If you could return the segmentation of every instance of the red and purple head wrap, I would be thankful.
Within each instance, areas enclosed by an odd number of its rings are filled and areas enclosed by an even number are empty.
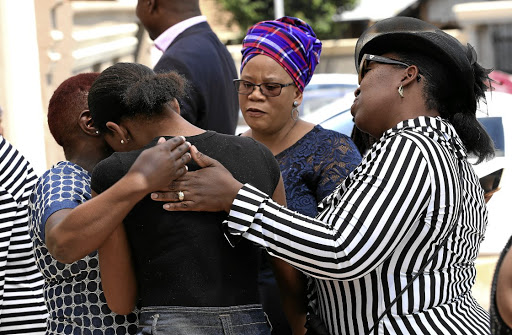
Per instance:
[[[260,22],[250,27],[243,41],[242,50],[242,57],[241,72],[249,60],[255,56],[262,54],[270,57],[283,67],[290,76],[301,92],[309,82],[319,61],[322,45],[312,29],[307,23],[300,19],[286,16],[276,20],[266,21]]]

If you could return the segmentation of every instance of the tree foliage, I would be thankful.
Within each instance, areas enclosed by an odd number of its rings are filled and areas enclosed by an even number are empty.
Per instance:
[[[297,17],[302,19],[312,26],[319,39],[332,38],[340,30],[339,24],[333,23],[333,16],[343,10],[352,8],[356,4],[357,0],[284,0],[284,5],[285,15]],[[260,21],[274,19],[274,0],[219,0],[225,9],[233,14],[233,19],[231,23],[236,23],[241,29],[243,35],[250,26]]]

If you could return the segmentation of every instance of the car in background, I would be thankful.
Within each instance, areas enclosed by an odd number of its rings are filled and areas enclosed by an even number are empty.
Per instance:
[[[512,234],[512,226],[508,209],[512,195],[512,94],[500,92],[487,92],[486,95],[487,104],[480,102],[477,114],[478,119],[486,129],[495,144],[495,156],[492,160],[481,163],[474,166],[475,171],[480,178],[500,169],[503,169],[500,184],[500,190],[496,192],[487,204],[489,215],[489,222],[484,240],[480,249],[480,254],[495,254],[501,251]]]
[[[358,76],[355,74],[349,74],[333,73],[331,74],[315,74],[306,88],[304,92],[304,96],[302,105],[301,118],[306,121],[316,124],[321,124],[324,128],[331,129],[350,136],[354,124],[350,109],[354,99],[354,92],[358,86]]]
[[[301,117],[303,118],[322,107],[347,96],[354,98],[353,94],[358,85],[358,76],[354,74],[328,73],[320,73],[314,75],[304,91],[302,104],[300,105],[299,109]]]
[[[344,134],[350,136],[354,126],[353,117],[350,110],[354,100],[354,95],[347,95],[345,96],[334,100],[328,104],[321,107],[316,110],[311,112],[303,117],[304,120],[315,124],[320,124],[323,128],[334,130]]]

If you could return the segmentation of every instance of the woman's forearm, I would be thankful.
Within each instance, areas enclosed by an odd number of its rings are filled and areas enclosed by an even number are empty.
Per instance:
[[[105,192],[71,210],[61,210],[51,215],[47,220],[45,227],[45,242],[50,253],[59,261],[65,263],[71,263],[84,257],[90,253],[98,249],[138,201],[146,195],[147,191],[136,175],[127,175]]]
[[[243,237],[265,248],[269,254],[282,259],[309,275],[323,279],[351,280],[359,278],[372,271],[391,255],[426,209],[431,198],[431,180],[429,164],[416,145],[410,145],[409,139],[396,137],[387,144],[390,152],[396,153],[398,148],[403,148],[399,151],[401,158],[397,161],[408,162],[400,165],[384,164],[389,171],[374,175],[374,166],[383,164],[381,160],[368,161],[351,180],[347,187],[328,196],[322,203],[326,208],[314,219],[287,209],[275,202],[267,195],[248,184],[243,186],[218,162],[204,155],[199,156],[193,149],[191,154],[202,169],[187,174],[173,183],[173,191],[182,190],[185,194],[185,201],[179,201],[173,193],[159,194],[156,200],[173,202],[165,204],[164,208],[171,211],[230,211],[225,223],[230,234]],[[429,240],[435,240],[443,231],[438,229],[435,233],[424,237]],[[453,211],[452,199],[445,199],[448,208]],[[395,160],[397,155],[387,155],[384,160]]]
[[[130,248],[127,239],[124,227],[121,222],[98,250],[100,270],[102,285],[106,300],[108,305],[111,310],[118,314],[126,315],[132,312],[136,302],[137,293],[135,276],[131,258]]]

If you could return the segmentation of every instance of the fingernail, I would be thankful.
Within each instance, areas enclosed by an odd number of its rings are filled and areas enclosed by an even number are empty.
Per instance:
[[[153,199],[157,199],[158,198],[158,194],[154,193],[151,193],[151,198]]]
[[[183,136],[179,136],[184,140],[182,141],[186,141],[185,137]]]
[[[194,153],[197,153],[198,151],[196,147],[194,146],[192,146],[191,149]]]
[[[164,206],[163,204],[163,208],[167,210],[170,209],[170,205],[169,204],[165,204]]]
[[[190,142],[187,141],[186,143],[190,148],[192,146]]]

